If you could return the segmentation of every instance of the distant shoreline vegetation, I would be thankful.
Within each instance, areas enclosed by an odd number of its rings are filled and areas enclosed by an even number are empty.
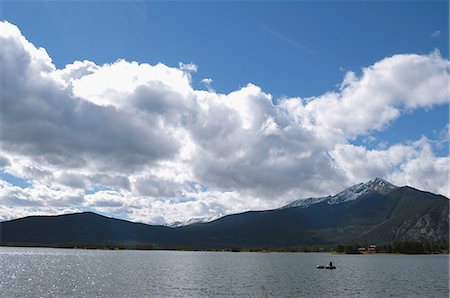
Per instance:
[[[414,241],[395,241],[389,244],[377,245],[371,249],[370,245],[364,244],[366,245],[361,246],[357,243],[342,245],[335,245],[335,253],[356,254],[385,253],[404,254],[438,254],[436,253],[449,254],[449,243],[448,239],[445,241],[424,241],[420,242]]]
[[[426,241],[422,242],[406,241],[394,241],[393,243],[374,246],[366,245],[360,245],[356,242],[349,244],[340,244],[329,246],[313,246],[291,247],[222,247],[212,248],[208,247],[170,246],[162,246],[143,243],[136,243],[132,242],[128,243],[113,244],[103,243],[69,243],[50,245],[46,245],[30,243],[7,243],[0,246],[7,247],[33,247],[54,248],[77,249],[112,250],[157,250],[180,251],[210,251],[233,252],[302,252],[306,253],[313,252],[318,252],[344,254],[358,254],[362,255],[379,253],[388,254],[449,254],[449,241]]]

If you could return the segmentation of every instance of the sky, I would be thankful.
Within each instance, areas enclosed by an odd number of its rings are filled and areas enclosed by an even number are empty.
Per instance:
[[[169,224],[194,218],[211,218],[244,211],[277,208],[297,199],[335,194],[349,186],[379,177],[399,186],[407,185],[449,197],[449,7],[447,1],[216,1],[212,2],[196,1],[1,1],[0,8],[0,221],[31,215],[92,211],[109,216],[153,224]]]

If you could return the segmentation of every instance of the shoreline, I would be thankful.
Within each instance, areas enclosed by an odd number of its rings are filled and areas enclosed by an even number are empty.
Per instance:
[[[62,245],[58,246],[49,246],[35,245],[29,244],[31,245],[0,245],[0,248],[4,247],[13,248],[41,248],[64,249],[92,250],[111,251],[168,251],[191,252],[220,252],[243,253],[319,253],[337,255],[354,255],[363,256],[386,255],[450,255],[450,251],[420,252],[412,252],[408,253],[394,252],[382,252],[360,253],[349,253],[323,250],[321,251],[310,250],[278,249],[269,249],[265,248],[257,249],[252,249],[244,248],[240,249],[234,248],[220,248],[214,249],[202,248],[204,249],[196,248],[166,248],[162,247],[144,248],[126,247],[84,246],[86,247],[78,246],[66,246]]]

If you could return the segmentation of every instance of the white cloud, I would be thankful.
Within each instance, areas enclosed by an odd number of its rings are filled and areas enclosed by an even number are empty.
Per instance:
[[[408,185],[420,189],[449,196],[449,174],[450,158],[436,156],[433,151],[429,140],[424,137],[419,140],[405,145],[394,145],[384,150],[369,150],[362,146],[356,146],[348,144],[338,145],[331,153],[334,159],[342,170],[350,179],[354,183],[371,179],[373,177],[382,177],[399,186]]]
[[[441,32],[442,31],[437,30],[433,32],[429,35],[433,38],[436,38],[440,36]]]
[[[213,80],[210,78],[205,78],[200,81],[202,83],[203,83],[209,92],[214,92],[216,91],[212,88],[212,84]]]
[[[425,190],[444,195],[450,197],[449,181],[450,157],[438,157],[434,154],[430,144],[426,138],[423,138],[411,144],[416,148],[413,157],[409,158],[404,162],[399,165],[399,169],[391,173],[388,178],[394,183],[401,185],[407,185],[415,187],[419,189]]]
[[[382,150],[369,150],[362,146],[349,145],[349,140],[362,134],[369,139],[371,131],[384,129],[405,111],[448,103],[449,62],[437,52],[426,55],[403,54],[386,58],[362,70],[361,76],[348,71],[339,90],[311,98],[287,98],[274,105],[270,94],[251,84],[227,94],[193,89],[190,74],[198,69],[194,64],[180,64],[177,68],[160,64],[152,65],[120,60],[110,64],[98,65],[90,61],[76,61],[62,69],[56,69],[46,51],[29,43],[14,25],[2,21],[0,30],[1,100],[1,170],[30,181],[32,187],[22,188],[1,181],[0,219],[33,214],[53,214],[68,211],[92,210],[133,220],[156,223],[182,221],[190,218],[277,207],[300,197],[332,194],[351,184],[381,176],[400,184],[407,184],[448,195],[447,165],[449,159],[435,156],[430,146],[431,140],[422,139],[412,143],[397,144]],[[84,190],[102,186],[107,189],[87,195]],[[209,86],[212,79],[202,81]]]
[[[128,62],[124,60],[119,60],[114,63],[100,67],[93,67],[89,64],[91,72],[76,79],[71,79],[72,82],[74,95],[81,97],[98,105],[104,106],[111,105],[115,107],[122,107],[131,104],[126,100],[141,88],[148,89],[154,91],[162,91],[165,93],[173,93],[183,97],[188,96],[191,91],[190,82],[190,77],[186,70],[192,71],[195,67],[191,65],[182,64],[180,69],[175,68],[171,68],[163,64],[158,64],[154,66],[147,64],[139,64],[136,62]],[[69,71],[64,71],[63,73],[67,75]]]
[[[320,96],[308,99],[304,106],[299,106],[297,112],[305,124],[314,126],[318,129],[325,129],[340,134],[347,139],[376,130],[382,130],[388,124],[399,116],[403,110],[431,106],[448,102],[449,98],[448,90],[449,78],[448,72],[449,66],[449,61],[441,57],[439,53],[436,51],[428,55],[403,54],[386,58],[369,67],[364,68],[360,77],[351,71],[347,73],[339,92],[330,92]]]

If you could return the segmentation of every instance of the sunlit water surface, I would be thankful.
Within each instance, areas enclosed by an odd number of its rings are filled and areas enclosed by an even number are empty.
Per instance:
[[[39,248],[20,248],[0,247],[0,296],[5,297],[182,297],[218,297],[222,296],[243,297],[449,297],[449,255],[375,255],[369,256],[347,255],[336,255],[320,253],[251,253],[205,252],[149,251],[111,251]],[[315,265],[328,263],[331,259],[338,270],[317,270]]]

